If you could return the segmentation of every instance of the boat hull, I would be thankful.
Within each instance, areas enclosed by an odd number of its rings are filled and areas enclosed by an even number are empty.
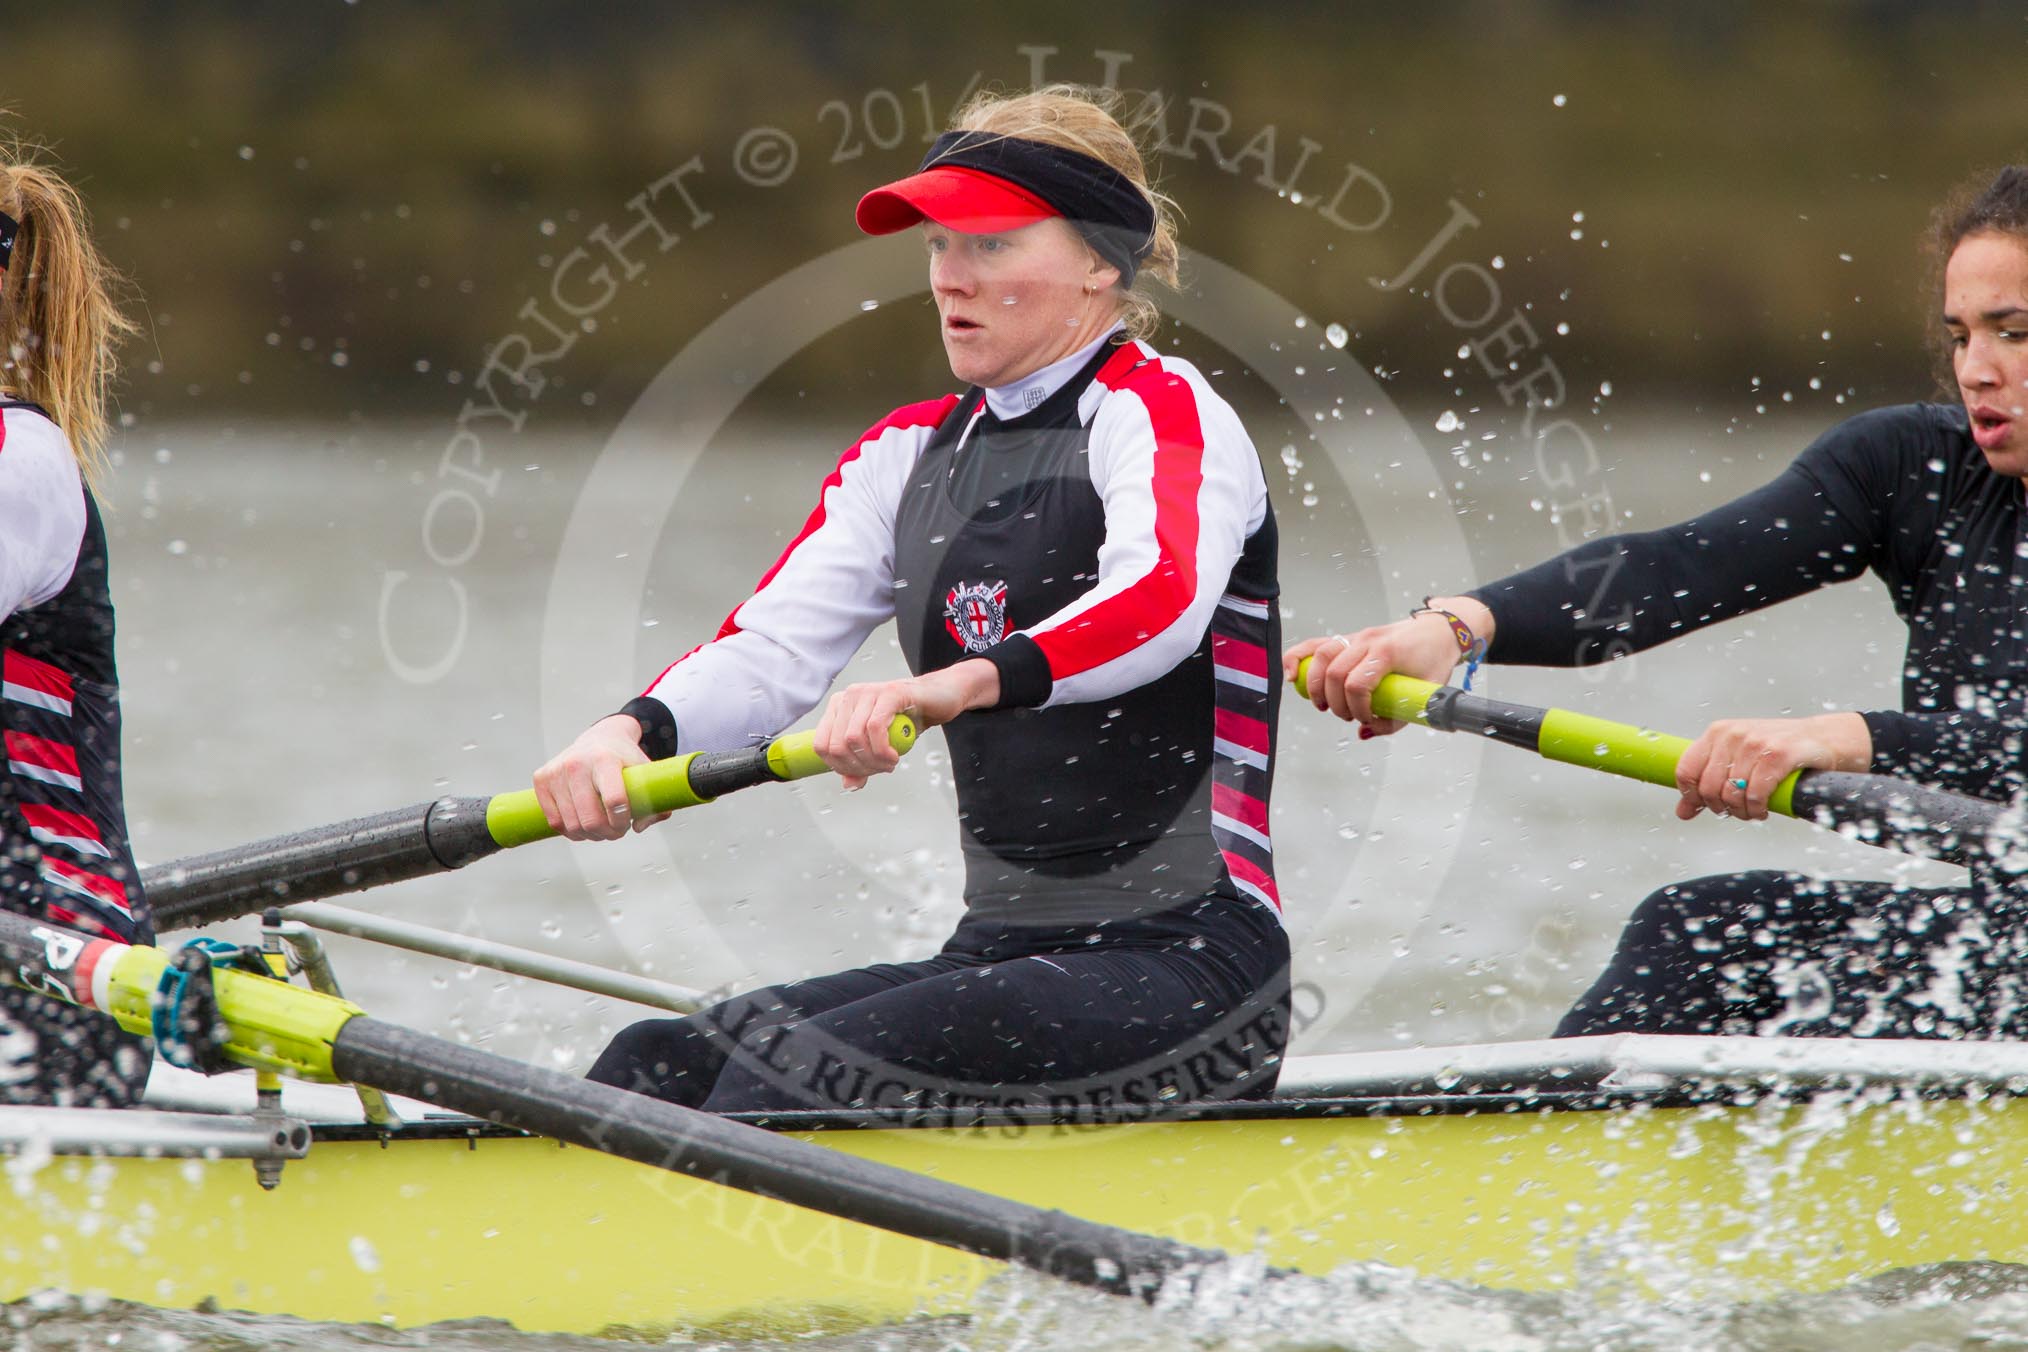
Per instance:
[[[1840,1286],[1888,1270],[1963,1259],[2028,1263],[2028,1105],[2007,1096],[1936,1099],[1878,1089],[1792,1101],[1664,1106],[1637,1100],[1579,1110],[1491,1096],[1451,1101],[1318,1102],[1202,1120],[1102,1125],[1015,1123],[967,1129],[850,1129],[798,1133],[819,1144],[1048,1207],[1316,1273],[1363,1261],[1488,1287],[1551,1290],[1588,1286],[1733,1299]],[[583,1332],[728,1326],[820,1327],[962,1308],[998,1264],[554,1142],[436,1124],[429,1132],[319,1141],[264,1192],[247,1160],[14,1158],[0,1206],[0,1296],[53,1288],[175,1308],[204,1305],[325,1320],[410,1325],[473,1317],[502,1318],[523,1329]]]

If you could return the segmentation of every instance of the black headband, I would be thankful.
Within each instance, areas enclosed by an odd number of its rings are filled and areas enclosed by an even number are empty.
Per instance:
[[[979,131],[954,131],[938,136],[917,172],[940,167],[963,167],[987,173],[1024,188],[1059,212],[1106,261],[1120,270],[1122,288],[1130,286],[1139,265],[1153,247],[1157,216],[1147,196],[1125,175],[1090,155],[1043,142]]]
[[[18,230],[18,222],[4,212],[0,212],[0,272],[5,272],[11,259],[11,255]]]

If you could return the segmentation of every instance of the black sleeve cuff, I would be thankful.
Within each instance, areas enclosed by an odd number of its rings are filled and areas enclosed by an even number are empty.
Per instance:
[[[1494,618],[1494,635],[1487,643],[1481,660],[1498,665],[1502,660],[1498,650],[1507,626],[1503,619],[1500,606],[1490,587],[1473,589],[1458,594],[1465,598],[1474,600],[1484,605]]]
[[[999,672],[1000,692],[995,708],[1028,707],[1039,706],[1049,698],[1054,684],[1046,655],[1032,638],[1023,634],[1016,634],[978,655],[993,664]]]
[[[617,712],[634,717],[642,726],[640,745],[645,753],[653,760],[667,759],[678,754],[678,730],[673,714],[664,702],[649,696],[641,696],[630,701]]]
[[[1860,714],[1868,729],[1871,745],[1869,771],[1873,773],[1905,772],[1914,769],[1909,763],[1915,750],[1912,744],[1913,721],[1899,711],[1867,711]]]

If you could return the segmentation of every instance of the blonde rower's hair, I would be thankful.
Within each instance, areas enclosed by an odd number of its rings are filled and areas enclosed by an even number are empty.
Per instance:
[[[105,472],[109,392],[116,373],[115,345],[139,328],[120,311],[115,295],[124,282],[93,245],[83,204],[75,190],[54,171],[36,163],[17,145],[0,143],[0,208],[20,226],[5,273],[0,275],[0,386],[44,407],[67,436],[87,483],[97,486]]]
[[[1152,187],[1141,149],[1118,116],[1123,100],[1117,90],[1059,83],[1012,95],[981,93],[969,100],[953,119],[952,130],[983,132],[1046,143],[1086,154],[1114,168],[1146,196],[1154,210],[1156,223],[1152,248],[1140,265],[1136,280],[1149,277],[1172,288],[1178,287],[1177,209],[1173,201]],[[1127,288],[1118,291],[1122,320],[1132,337],[1144,339],[1154,335],[1160,322],[1160,310],[1153,298],[1137,288]]]

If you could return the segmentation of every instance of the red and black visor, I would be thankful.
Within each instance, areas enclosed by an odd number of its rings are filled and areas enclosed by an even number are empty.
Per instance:
[[[859,201],[855,215],[860,228],[870,234],[890,234],[926,219],[965,233],[990,233],[1015,229],[1055,216],[1064,218],[1107,261],[1120,270],[1123,286],[1130,285],[1138,265],[1152,248],[1156,222],[1154,207],[1147,194],[1119,171],[1090,155],[1043,142],[985,132],[948,132],[938,138],[915,174],[871,191]]]

